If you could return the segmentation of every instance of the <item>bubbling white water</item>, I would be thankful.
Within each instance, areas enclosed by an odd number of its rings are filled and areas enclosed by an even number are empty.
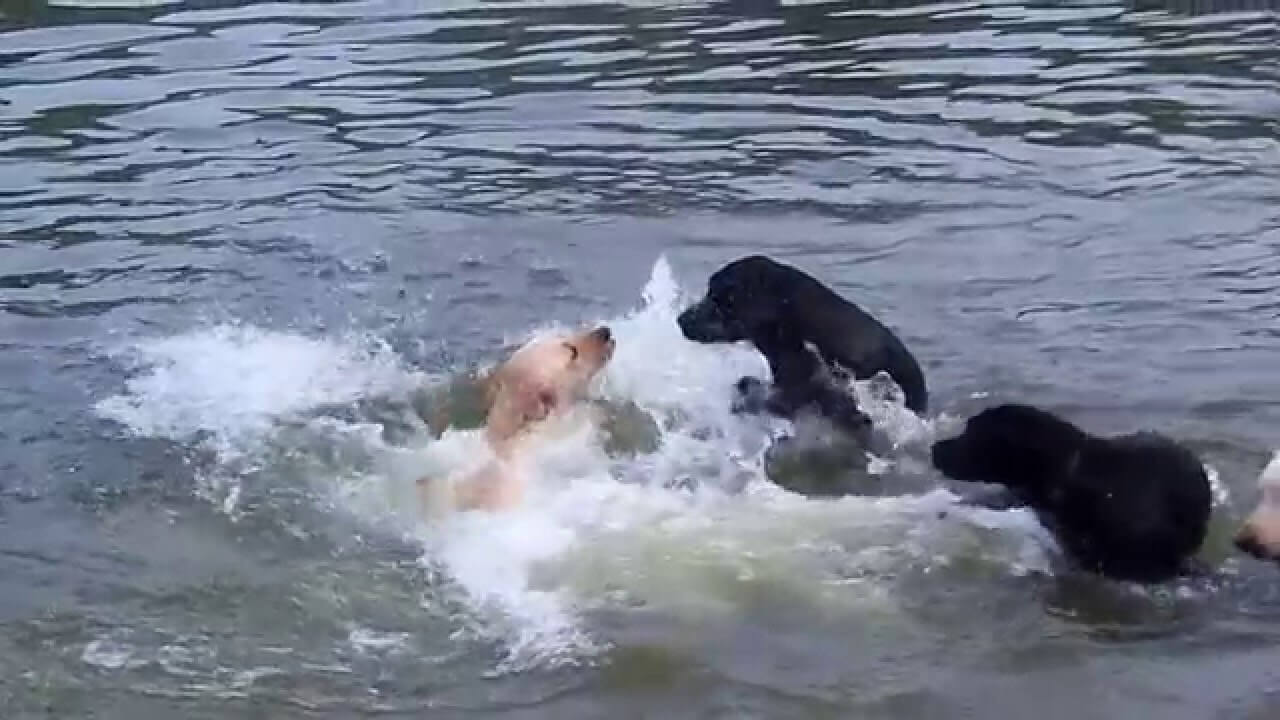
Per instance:
[[[506,648],[505,668],[583,661],[608,644],[591,629],[591,612],[640,605],[689,618],[734,611],[743,593],[787,596],[825,613],[894,612],[892,585],[880,578],[908,566],[946,564],[960,554],[979,557],[1011,571],[1046,570],[1050,540],[1028,512],[961,508],[946,490],[897,497],[809,499],[782,490],[765,477],[763,456],[772,439],[790,428],[785,421],[729,413],[730,386],[740,375],[768,376],[767,364],[745,345],[698,345],[682,338],[674,317],[688,301],[664,259],[658,259],[637,310],[607,321],[617,339],[617,350],[594,391],[603,399],[632,403],[653,418],[660,435],[656,451],[610,457],[588,413],[573,415],[532,450],[528,501],[505,513],[423,513],[412,488],[417,477],[446,472],[474,459],[480,442],[474,431],[454,431],[407,446],[387,444],[374,423],[306,416],[316,406],[349,403],[374,394],[404,395],[434,379],[408,368],[383,344],[365,337],[335,341],[241,327],[220,326],[135,344],[121,354],[136,365],[123,393],[100,401],[96,410],[138,435],[202,443],[221,457],[220,485],[204,491],[232,513],[241,492],[235,463],[246,457],[266,458],[285,424],[302,424],[325,444],[354,448],[371,461],[358,469],[330,463],[307,479],[333,506],[384,529],[391,523],[423,546],[423,563],[452,587],[468,612],[456,618],[459,633],[498,642]],[[898,447],[922,446],[934,436],[940,419],[921,419],[902,406],[894,388],[874,381],[855,383],[855,393],[877,426]],[[905,455],[866,459],[872,471],[913,462]]]

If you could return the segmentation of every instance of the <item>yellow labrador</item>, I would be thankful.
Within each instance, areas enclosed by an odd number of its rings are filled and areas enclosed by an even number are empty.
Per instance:
[[[1235,538],[1235,545],[1241,550],[1259,559],[1276,561],[1280,559],[1280,452],[1277,452],[1260,474],[1258,481],[1261,496],[1257,505],[1239,530]]]
[[[458,509],[501,509],[517,505],[523,498],[524,474],[520,464],[526,442],[546,420],[563,413],[585,399],[589,385],[612,356],[615,345],[610,328],[603,326],[585,332],[536,338],[520,348],[483,380],[488,408],[483,434],[493,457],[478,469],[455,481],[451,486],[452,506]],[[435,478],[425,477],[418,480],[419,492],[428,503]]]

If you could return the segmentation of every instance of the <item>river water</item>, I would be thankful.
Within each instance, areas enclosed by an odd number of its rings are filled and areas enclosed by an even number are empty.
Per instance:
[[[369,1],[318,3],[0,3],[0,714],[7,718],[575,717],[1133,718],[1262,720],[1280,715],[1280,569],[1238,557],[1229,544],[1280,429],[1280,36],[1268,2],[773,2]],[[876,491],[834,500],[808,500],[770,486],[758,462],[767,429],[725,413],[729,383],[762,364],[748,349],[699,347],[681,340],[672,317],[720,263],[749,252],[764,252],[809,270],[895,327],[927,369],[933,405],[925,418],[867,399],[900,451],[878,462]],[[1002,399],[1050,406],[1098,433],[1157,427],[1192,444],[1214,472],[1218,498],[1203,578],[1141,588],[1084,578],[1064,567],[1040,527],[1024,512],[959,511],[922,452],[971,412]],[[432,453],[467,453],[461,433],[430,443],[412,411],[413,398],[541,328],[611,322],[620,346],[598,392],[659,422],[660,444],[609,449],[581,427],[548,452],[532,503],[504,517],[423,518],[408,509],[406,484]]]

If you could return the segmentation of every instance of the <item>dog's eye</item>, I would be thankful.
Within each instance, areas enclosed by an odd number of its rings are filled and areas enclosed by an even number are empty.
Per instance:
[[[570,361],[577,361],[579,354],[579,349],[574,345],[569,343],[565,343],[565,347],[569,350],[570,354]]]

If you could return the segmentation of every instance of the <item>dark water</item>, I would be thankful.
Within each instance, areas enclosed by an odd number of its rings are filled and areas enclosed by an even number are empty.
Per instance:
[[[0,1],[0,715],[7,717],[305,717],[502,715],[515,717],[1220,718],[1259,720],[1280,714],[1280,570],[1232,556],[1228,540],[1280,428],[1280,31],[1267,3],[524,2],[179,3],[137,10]],[[1046,404],[1103,433],[1153,425],[1189,441],[1218,473],[1226,492],[1204,557],[1217,569],[1213,579],[1138,592],[1067,575],[1025,576],[1000,563],[859,565],[857,576],[884,576],[892,608],[817,611],[816,579],[791,556],[759,562],[786,582],[730,578],[685,605],[654,600],[757,556],[741,550],[665,578],[660,571],[707,535],[674,536],[655,562],[617,549],[564,563],[587,607],[578,626],[604,650],[508,667],[509,641],[472,633],[453,607],[466,605],[408,542],[296,478],[363,472],[368,445],[273,439],[246,455],[242,439],[264,437],[263,420],[329,402],[356,414],[365,390],[492,356],[502,340],[539,324],[618,317],[634,308],[660,254],[690,293],[719,262],[757,250],[807,267],[896,327],[927,368],[937,410],[957,417],[999,397]],[[726,525],[759,555],[792,537],[785,520]],[[148,375],[124,347],[177,367],[171,376]],[[360,380],[389,356],[400,380]],[[645,352],[659,365],[683,349],[653,341]],[[101,403],[126,397],[132,424]],[[617,568],[646,567],[639,590]],[[841,509],[822,515],[837,538]]]

